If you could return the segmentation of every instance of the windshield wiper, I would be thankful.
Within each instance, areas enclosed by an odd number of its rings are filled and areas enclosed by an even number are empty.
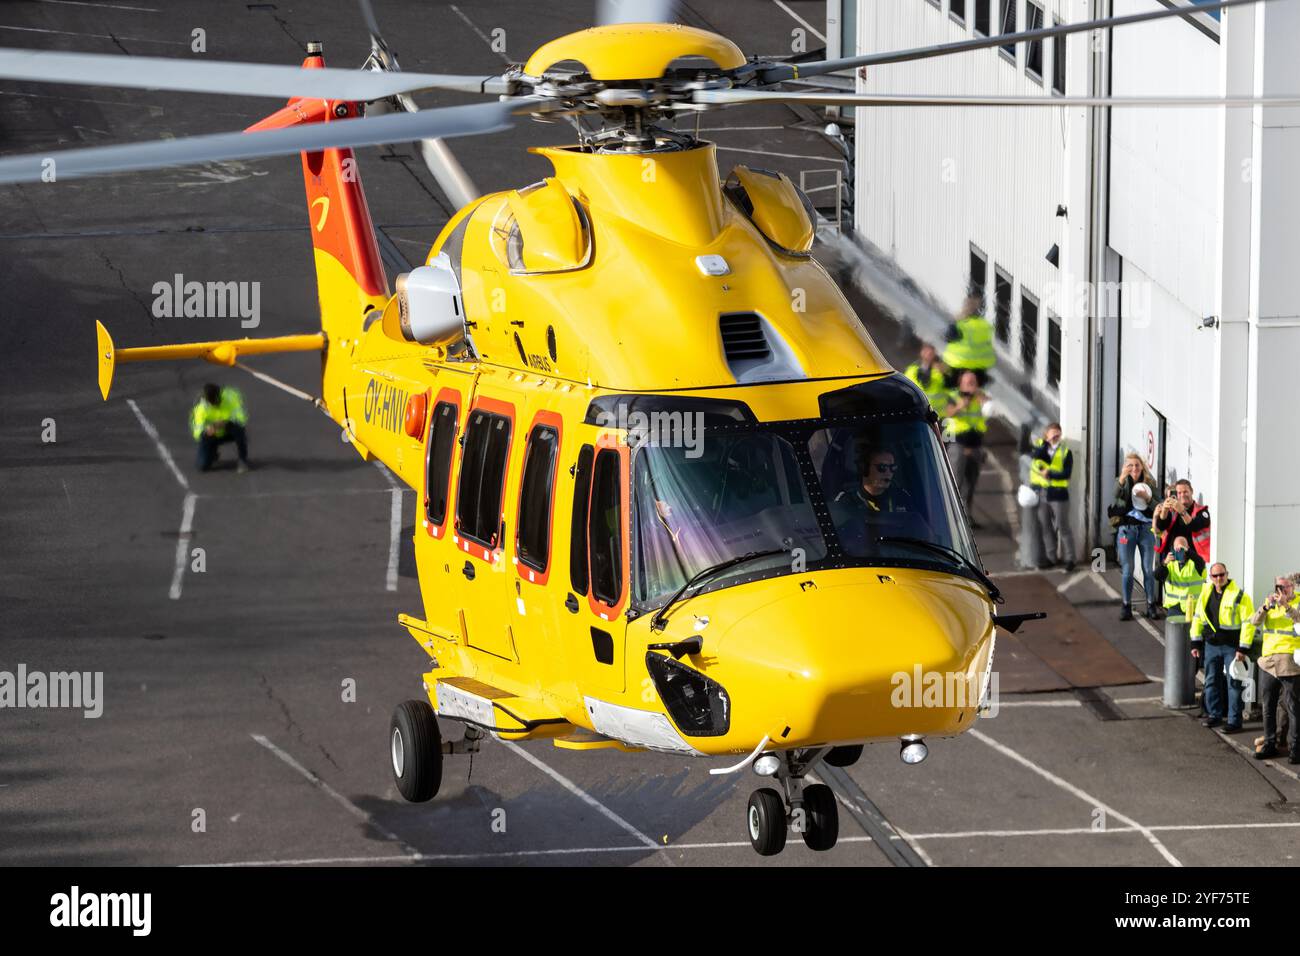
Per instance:
[[[876,540],[881,543],[892,543],[909,544],[922,547],[953,558],[962,566],[971,571],[987,589],[990,598],[996,603],[1002,603],[1001,592],[988,576],[978,566],[959,551],[937,543],[919,538],[900,536],[880,536]]]
[[[662,631],[667,624],[666,615],[668,611],[691,587],[707,578],[737,565],[761,558],[790,553],[787,548],[748,552],[707,567],[696,573],[680,588],[676,591],[664,606],[659,609],[651,620],[650,627],[652,631]]]

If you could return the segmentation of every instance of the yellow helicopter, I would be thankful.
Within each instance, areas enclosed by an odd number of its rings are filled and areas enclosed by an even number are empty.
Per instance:
[[[486,734],[513,741],[548,739],[561,749],[647,751],[732,758],[723,773],[748,767],[777,783],[751,795],[745,825],[758,853],[779,853],[792,825],[815,851],[837,842],[837,801],[827,785],[805,781],[821,762],[847,767],[869,742],[895,740],[906,763],[926,758],[926,738],[960,734],[976,719],[992,665],[995,625],[1013,630],[1038,614],[996,615],[999,591],[983,572],[927,397],[885,361],[833,281],[811,255],[817,225],[810,201],[785,176],[741,165],[721,175],[714,146],[672,126],[677,118],[740,103],[796,100],[845,105],[1104,105],[1108,100],[850,95],[778,90],[789,79],[1179,15],[1175,9],[889,54],[797,64],[746,56],[727,38],[668,22],[610,23],[556,39],[504,74],[479,77],[401,72],[363,0],[373,48],[365,71],[329,69],[314,43],[301,67],[0,50],[0,77],[294,98],[249,131],[0,159],[0,182],[39,181],[52,163],[58,179],[206,161],[301,153],[322,327],[305,335],[120,349],[97,322],[98,384],[106,400],[119,362],[196,358],[230,366],[241,356],[300,350],[321,356],[320,405],[364,459],[377,458],[418,493],[414,544],[423,609],[399,621],[430,658],[422,698],[398,705],[387,738],[396,787],[408,801],[427,801],[439,791],[445,755],[477,750]],[[421,140],[443,187],[464,205],[390,295],[352,146]],[[478,197],[442,139],[493,131],[524,115],[573,122],[577,144],[533,150],[551,162],[554,175],[514,190]],[[939,674],[962,692],[921,706],[897,705],[898,675]],[[496,94],[490,103],[417,111],[408,95],[429,88]],[[465,724],[463,739],[443,742],[437,717]]]

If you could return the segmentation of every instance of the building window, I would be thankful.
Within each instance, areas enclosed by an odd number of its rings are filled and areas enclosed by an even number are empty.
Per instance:
[[[1043,40],[1034,40],[1027,43],[1026,62],[1026,72],[1032,79],[1041,82],[1043,74]],[[1031,1],[1026,3],[1026,31],[1032,31],[1042,29],[1044,21],[1042,8]]]
[[[1036,376],[1039,327],[1039,302],[1033,295],[1022,288],[1020,306],[1020,351],[1023,368],[1032,380]]]
[[[995,267],[995,328],[997,340],[1005,345],[1010,342],[1012,292],[1013,280],[1011,276],[1000,268]]]
[[[966,13],[966,5],[965,0],[950,0],[949,11],[951,17],[965,27]]]
[[[571,584],[576,593],[586,595],[589,589],[587,550],[587,525],[594,446],[584,445],[579,454],[575,469],[574,499],[571,522],[570,557]]]
[[[1004,35],[1017,32],[1017,6],[1018,0],[1001,0],[1001,28],[1000,33]],[[1000,46],[1000,53],[1014,63],[1016,59],[1016,46],[1013,42]]]
[[[610,607],[617,606],[621,596],[622,568],[621,462],[619,453],[612,449],[602,449],[596,458],[592,481],[591,509],[589,517],[589,558],[591,573],[591,593],[599,601]]]
[[[1053,38],[1054,52],[1052,91],[1059,95],[1065,95],[1066,87],[1067,43],[1067,36],[1059,35]],[[1061,19],[1054,18],[1054,25],[1060,27],[1062,23]]]
[[[1047,315],[1048,320],[1047,365],[1047,384],[1050,388],[1059,390],[1059,384],[1061,369],[1061,327],[1060,318],[1049,311]]]
[[[974,32],[978,35],[989,36],[991,32],[992,12],[992,0],[975,0],[974,9]]]
[[[968,294],[979,299],[979,314],[985,315],[987,300],[987,258],[983,252],[972,243],[970,249],[970,266],[968,290]]]
[[[507,416],[474,409],[470,414],[465,436],[457,504],[457,523],[459,534],[489,548],[500,546],[501,503],[510,442],[511,420]]]
[[[556,427],[540,424],[535,426],[528,440],[521,484],[516,546],[519,562],[536,571],[546,572],[549,562],[553,492],[559,441],[559,434]]]

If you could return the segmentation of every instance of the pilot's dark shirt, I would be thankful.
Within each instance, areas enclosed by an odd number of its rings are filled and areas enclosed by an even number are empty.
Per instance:
[[[907,492],[893,485],[880,495],[870,495],[859,485],[840,492],[831,502],[832,517],[846,552],[851,555],[861,556],[866,553],[875,536],[889,531],[875,530],[874,535],[868,536],[868,526],[877,526],[888,521],[887,515],[902,513],[909,513],[913,511],[911,499]]]

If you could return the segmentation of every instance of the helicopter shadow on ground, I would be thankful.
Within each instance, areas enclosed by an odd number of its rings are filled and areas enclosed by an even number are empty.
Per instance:
[[[455,773],[447,775],[439,795],[427,804],[405,804],[395,793],[390,801],[371,795],[351,797],[352,801],[369,814],[374,825],[362,825],[361,832],[369,839],[391,845],[392,840],[381,828],[422,854],[452,858],[427,860],[427,864],[486,866],[510,864],[628,866],[655,855],[659,850],[637,845],[637,840],[563,788],[539,781],[508,797],[489,787],[457,781]],[[582,787],[590,796],[667,849],[719,809],[735,787],[729,778],[695,774],[696,784],[688,785],[691,768],[651,776],[639,772],[624,776],[609,776],[597,783],[583,781]],[[481,752],[476,759],[514,759],[496,747]],[[611,854],[609,847],[625,848]],[[588,848],[591,852],[571,852]]]
[[[93,848],[108,835],[120,831],[120,822],[92,819],[84,803],[75,815],[52,808],[45,800],[23,800],[24,790],[33,786],[40,789],[73,785],[71,781],[57,782],[61,776],[52,762],[42,759],[41,735],[49,731],[41,721],[35,721],[28,727],[16,731],[11,725],[5,729],[6,746],[0,750],[0,866],[52,866],[56,865],[107,866],[128,865],[139,861],[117,850]],[[36,738],[23,746],[22,738],[26,732]]]

